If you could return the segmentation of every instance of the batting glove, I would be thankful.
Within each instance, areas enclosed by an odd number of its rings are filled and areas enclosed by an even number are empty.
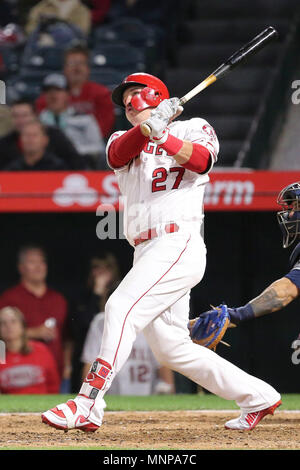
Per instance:
[[[152,111],[149,119],[144,122],[150,127],[151,131],[150,135],[150,139],[160,144],[164,143],[167,139],[168,135],[166,128],[170,121],[182,112],[183,108],[180,104],[179,98],[171,98],[163,101]]]
[[[180,110],[180,113],[183,109],[184,108],[180,105],[180,101],[179,98],[174,97],[176,98],[167,99],[163,100],[151,113],[151,117],[156,117],[162,120],[166,120],[168,123]]]

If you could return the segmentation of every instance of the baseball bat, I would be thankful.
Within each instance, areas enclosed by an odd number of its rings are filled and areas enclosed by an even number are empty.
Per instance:
[[[270,26],[256,36],[250,41],[231,56],[212,73],[199,84],[183,96],[180,99],[180,105],[183,105],[192,98],[216,81],[222,78],[236,67],[247,60],[251,56],[255,54],[269,43],[278,37],[278,33],[274,27]],[[142,122],[141,127],[142,135],[149,136],[151,132],[150,126]]]

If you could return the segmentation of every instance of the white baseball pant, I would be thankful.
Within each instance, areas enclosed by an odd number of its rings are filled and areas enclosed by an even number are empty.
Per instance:
[[[115,374],[119,371],[128,357],[137,334],[143,330],[153,352],[160,363],[184,375],[209,391],[228,400],[234,400],[241,409],[246,412],[259,411],[272,405],[280,399],[279,393],[267,383],[245,372],[209,349],[193,343],[190,338],[188,328],[190,290],[203,278],[206,264],[206,247],[198,230],[181,227],[180,232],[171,233],[142,243],[135,248],[133,266],[115,291],[108,300],[105,311],[105,324],[101,347],[98,357],[111,364]],[[99,399],[104,395],[105,391],[99,392]]]

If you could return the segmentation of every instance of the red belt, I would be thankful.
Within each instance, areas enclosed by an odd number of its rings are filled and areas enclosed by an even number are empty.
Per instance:
[[[135,239],[134,240],[134,246],[136,246],[148,240],[158,237],[157,229],[153,228],[155,229],[149,229],[139,234],[139,236]],[[175,223],[171,223],[166,225],[165,225],[164,229],[166,233],[171,233],[178,232],[179,228],[179,226]]]

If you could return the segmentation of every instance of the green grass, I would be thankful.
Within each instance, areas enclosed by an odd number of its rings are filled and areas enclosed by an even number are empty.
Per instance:
[[[212,394],[191,395],[183,394],[185,395],[139,396],[114,396],[106,395],[105,400],[107,404],[106,411],[165,411],[188,410],[220,410],[239,409],[233,401],[224,400]],[[46,410],[66,401],[75,395],[0,395],[0,412],[41,412]],[[300,395],[296,394],[282,394],[282,403],[280,410],[300,410]]]
[[[127,396],[113,396],[107,395],[105,399],[107,403],[107,411],[160,411],[193,410],[223,410],[238,409],[234,402],[225,400],[210,394],[189,395],[184,395],[150,396],[145,397]],[[74,398],[74,395],[0,395],[0,412],[10,412],[14,413],[25,412],[35,412],[39,413],[68,400],[70,398]],[[60,450],[64,451],[73,450],[102,450],[111,451],[120,450],[120,448],[111,446],[106,447],[90,446],[67,446],[40,447],[28,446],[22,447],[5,445],[0,447],[0,450]],[[282,399],[283,404],[279,410],[300,410],[300,394],[283,394]],[[155,447],[155,450],[165,450],[172,451],[172,449],[163,447]],[[137,449],[126,448],[121,449],[129,451]]]

